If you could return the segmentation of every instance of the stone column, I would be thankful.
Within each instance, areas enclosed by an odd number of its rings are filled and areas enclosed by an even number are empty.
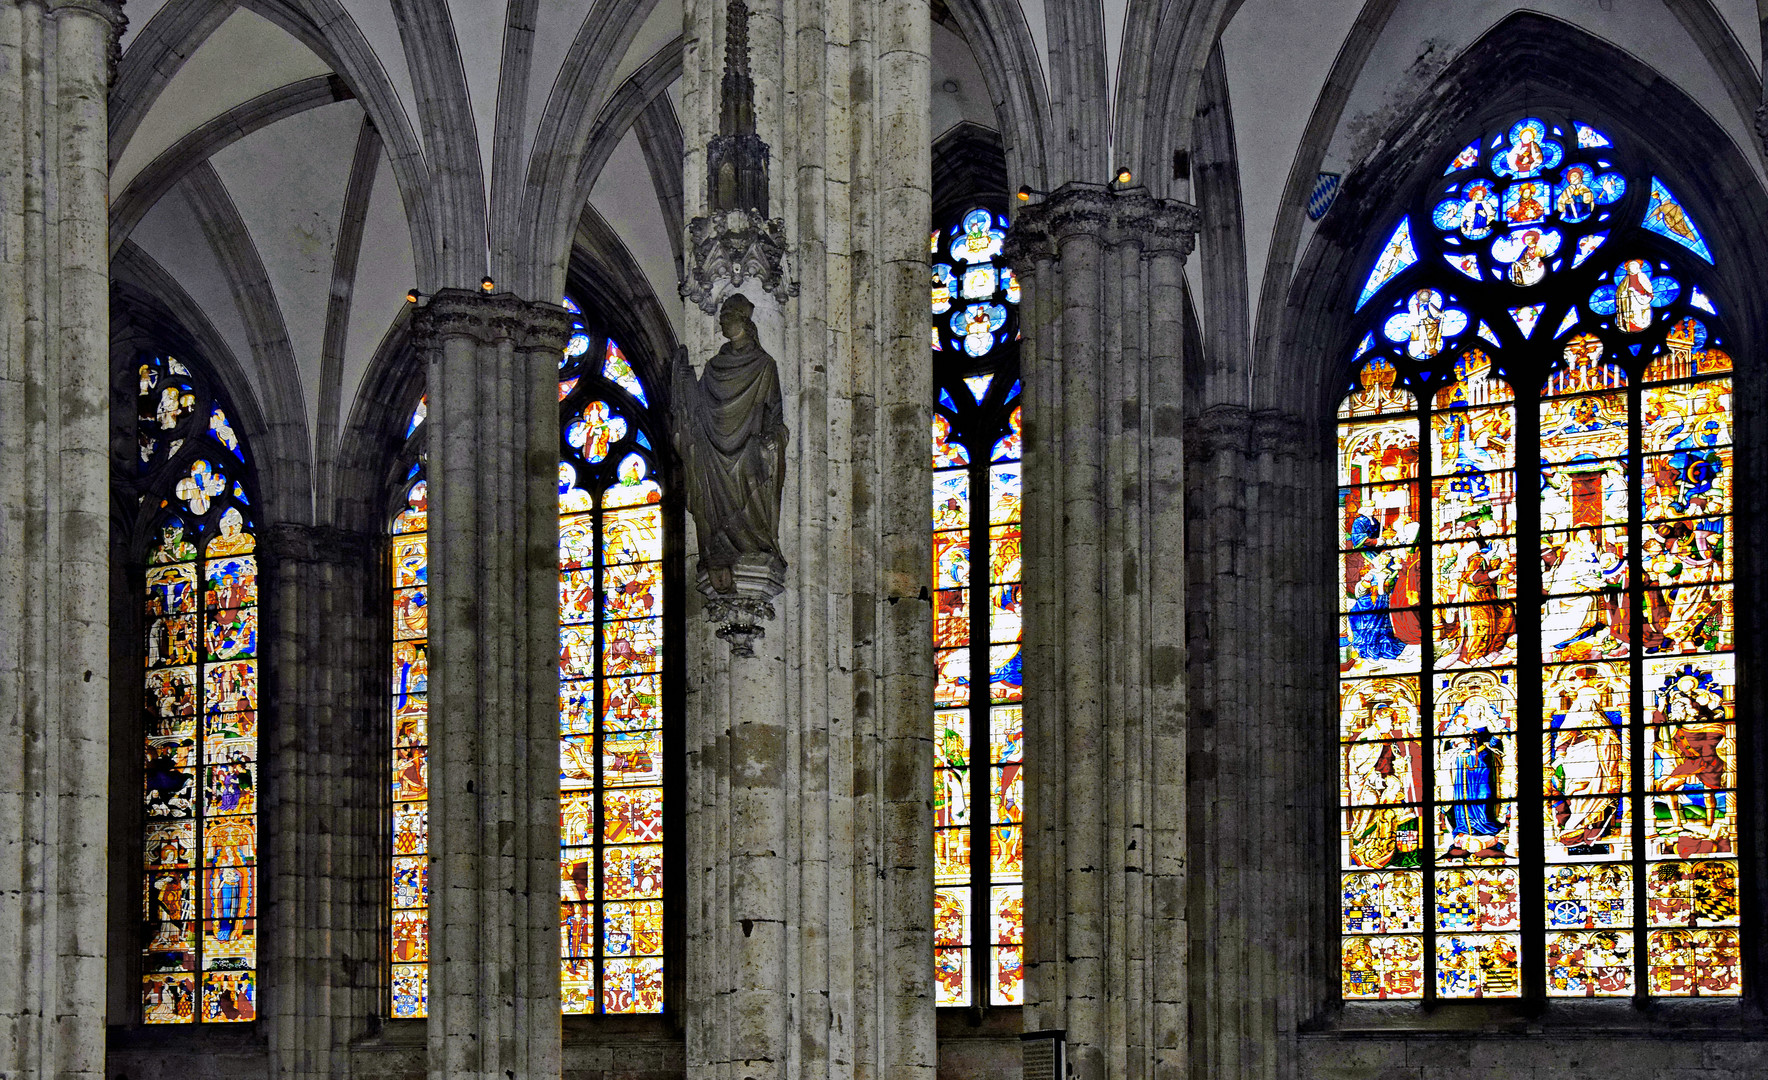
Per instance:
[[[379,999],[385,882],[384,856],[379,846],[385,802],[384,707],[385,638],[382,575],[385,548],[376,536],[335,528],[281,522],[262,529],[259,547],[266,616],[266,671],[274,674],[261,709],[263,777],[262,830],[266,848],[260,940],[265,943],[261,992],[272,1076],[320,1080],[346,1074],[349,1040],[362,1034],[369,1016],[383,1012]]]
[[[557,363],[572,324],[562,307],[498,295],[444,289],[414,315],[413,338],[428,360],[429,599],[430,875],[429,1077],[439,1080],[557,1077],[560,1071],[558,770]]]
[[[1332,573],[1319,510],[1307,500],[1331,488],[1319,450],[1326,445],[1323,416],[1310,420],[1218,402],[1199,412],[1189,423],[1190,670],[1193,719],[1191,745],[1193,963],[1189,989],[1194,1006],[1193,1069],[1226,1080],[1275,1080],[1293,1075],[1292,1040],[1333,961],[1317,941],[1333,924],[1320,899],[1328,894],[1311,857],[1327,844],[1322,832],[1332,809],[1319,801],[1334,789],[1314,779],[1329,757],[1331,704],[1318,693],[1336,635],[1331,616],[1304,609],[1321,577]]]
[[[1028,772],[1028,1029],[1066,1029],[1069,1064],[1085,1080],[1178,1076],[1184,1072],[1185,705],[1182,552],[1182,309],[1179,275],[1196,233],[1196,209],[1131,190],[1071,184],[1017,214],[1007,250],[1026,292],[1022,361],[1026,386],[1026,713]]]
[[[932,979],[930,428],[931,366],[927,351],[926,231],[929,214],[929,11],[914,0],[855,0],[842,4],[768,0],[749,5],[689,0],[685,13],[683,118],[688,143],[689,297],[686,343],[697,366],[718,348],[711,311],[734,288],[754,302],[763,346],[778,362],[789,437],[779,538],[785,583],[748,656],[736,655],[709,623],[690,627],[687,1073],[693,1078],[933,1077],[936,1045]],[[767,222],[717,210],[707,193],[708,146],[721,130],[721,89],[744,81],[725,77],[731,18],[747,24],[756,134],[770,148]]]
[[[105,1036],[109,655],[109,372],[106,97],[110,66],[122,21],[119,5],[101,0],[0,1],[0,384],[0,703],[7,752],[0,756],[0,1045],[0,1075],[102,1077]]]

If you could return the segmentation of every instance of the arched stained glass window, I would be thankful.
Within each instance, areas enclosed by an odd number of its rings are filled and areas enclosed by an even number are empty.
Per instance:
[[[598,336],[578,321],[560,362],[561,445],[559,469],[560,621],[561,969],[562,1011],[567,1014],[654,1014],[664,1012],[665,868],[664,826],[666,530],[658,426],[647,389],[616,341]],[[394,1017],[427,1016],[427,925],[426,492],[420,464],[413,466],[393,528],[394,633],[392,971]],[[424,423],[427,405],[421,401],[407,424],[408,438]],[[567,297],[565,306],[580,318],[581,310]]]
[[[392,640],[392,840],[390,960],[392,1017],[399,1019],[427,1016],[429,861],[428,857],[427,678],[428,669],[427,486],[421,461],[411,464],[391,527]],[[427,402],[421,400],[407,426],[408,438],[423,422]]]
[[[1356,349],[1357,380],[1338,409],[1342,991],[1346,999],[1738,996],[1741,992],[1732,544],[1731,373],[1723,320],[1702,279],[1714,256],[1693,218],[1667,185],[1590,124],[1546,113],[1514,120],[1468,144],[1387,238],[1357,302],[1366,331]]]
[[[978,206],[932,234],[932,343],[936,390],[932,437],[934,476],[932,506],[935,600],[935,934],[937,1005],[1023,1004],[1023,736],[1021,666],[1021,426],[1017,315],[1020,288],[1000,257],[1007,219]]]
[[[143,865],[142,1020],[150,1024],[231,1023],[253,1021],[258,1015],[256,977],[259,612],[250,462],[223,403],[210,384],[170,356],[143,356],[137,361],[137,479],[129,484],[139,495],[148,531],[145,578]]]
[[[615,340],[595,337],[579,321],[561,363],[560,560],[561,791],[563,1004],[565,1013],[642,1014],[664,1011],[664,810],[665,522],[658,428],[645,387]]]

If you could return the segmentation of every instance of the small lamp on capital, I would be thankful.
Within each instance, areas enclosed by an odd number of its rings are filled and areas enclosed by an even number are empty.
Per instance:
[[[426,296],[415,288],[410,288],[404,297],[408,304],[416,304]]]
[[[1120,167],[1115,172],[1114,179],[1117,185],[1121,187],[1126,187],[1131,184],[1133,177],[1130,169],[1124,167]]]
[[[1046,196],[1048,192],[1038,189],[1033,188],[1028,185],[1022,185],[1016,192],[1017,199],[1022,202],[1029,202],[1033,195]]]
[[[495,281],[489,276],[485,276],[480,283],[481,290],[488,294],[494,292],[496,287]]]

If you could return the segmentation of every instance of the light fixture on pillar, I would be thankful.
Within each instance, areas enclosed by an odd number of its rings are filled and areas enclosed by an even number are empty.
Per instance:
[[[494,292],[496,288],[496,284],[493,278],[488,275],[483,277],[480,283],[481,290],[486,294],[490,294]]]
[[[1115,171],[1114,178],[1114,183],[1120,188],[1126,188],[1132,185],[1133,175],[1130,169],[1121,166]]]
[[[411,288],[407,292],[405,296],[406,303],[414,305],[421,300],[429,298],[429,294],[425,294],[415,288]]]
[[[1048,196],[1048,192],[1040,189],[1036,189],[1027,185],[1022,185],[1016,192],[1017,199],[1021,202],[1029,202],[1033,195],[1042,196]]]

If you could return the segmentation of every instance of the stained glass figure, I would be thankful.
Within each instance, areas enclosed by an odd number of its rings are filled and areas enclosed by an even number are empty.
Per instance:
[[[1642,221],[1646,229],[1666,237],[1693,252],[1709,264],[1713,263],[1713,257],[1700,231],[1682,205],[1656,176],[1651,179],[1651,196]]]
[[[1395,229],[1370,273],[1360,294],[1356,307],[1358,311],[1387,283],[1418,260],[1411,238],[1409,219],[1403,218]]]
[[[1737,794],[1745,785],[1737,748],[1732,483],[1732,366],[1716,309],[1698,276],[1712,255],[1685,209],[1657,179],[1585,153],[1612,143],[1586,124],[1527,117],[1470,145],[1491,151],[1482,163],[1462,151],[1420,201],[1435,228],[1425,237],[1407,232],[1415,205],[1375,255],[1352,361],[1357,376],[1338,410],[1339,729],[1342,995],[1348,999],[1537,997],[1738,996],[1743,990]],[[1393,284],[1400,235],[1406,264],[1424,259],[1404,285]],[[1533,338],[1542,319],[1555,319],[1552,338]],[[1457,337],[1472,322],[1478,348]]]
[[[1004,218],[977,207],[934,235],[946,237],[952,259],[965,264],[963,298],[990,312],[987,323],[960,324],[959,315],[934,321],[935,340],[945,337],[948,347],[936,350],[932,507],[935,635],[934,968],[938,1006],[1023,1004],[1024,896],[1022,660],[1021,473],[1023,415],[1016,339],[1018,285],[997,259]]]
[[[148,1024],[242,1023],[257,1020],[258,849],[260,618],[255,527],[247,497],[251,458],[211,383],[171,357],[147,356],[134,365],[139,480],[129,485],[149,516],[145,577],[142,961],[141,1021]]]
[[[561,974],[562,1010],[568,1014],[639,1014],[664,1012],[665,930],[666,879],[665,778],[666,749],[664,676],[669,652],[664,617],[672,580],[663,558],[668,521],[657,446],[661,437],[642,379],[618,344],[579,325],[575,329],[590,342],[561,367],[560,554],[560,712]]]

